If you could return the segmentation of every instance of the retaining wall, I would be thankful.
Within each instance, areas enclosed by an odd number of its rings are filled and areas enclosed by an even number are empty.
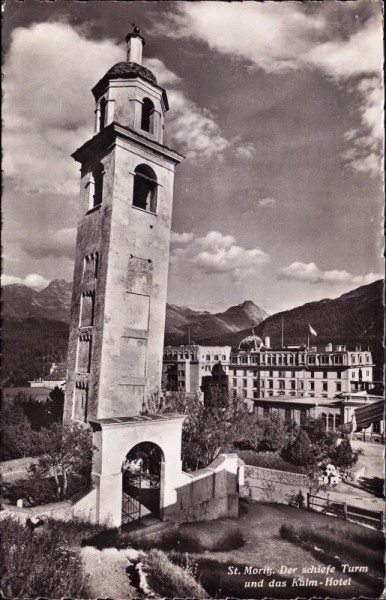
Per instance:
[[[91,521],[95,521],[96,507],[96,490],[94,486],[85,492],[81,492],[68,500],[34,507],[19,507],[11,505],[5,505],[0,513],[0,518],[11,516],[25,525],[27,519],[33,517],[39,517],[43,519],[51,518],[56,520],[67,521],[71,520],[75,518],[79,518]]]
[[[241,495],[245,497],[250,497],[258,501],[288,504],[290,498],[302,491],[305,498],[308,491],[309,483],[309,479],[307,475],[296,473],[287,472],[259,467],[246,465],[245,472],[246,486],[241,490]]]

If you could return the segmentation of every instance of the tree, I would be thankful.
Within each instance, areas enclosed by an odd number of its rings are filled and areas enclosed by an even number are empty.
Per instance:
[[[30,456],[33,450],[33,446],[31,436],[32,432],[30,423],[25,415],[21,406],[14,402],[4,401],[1,411],[1,427],[2,433],[1,454],[2,460],[10,460]]]
[[[76,422],[62,425],[54,422],[47,428],[43,428],[38,431],[32,432],[32,440],[37,456],[37,462],[29,468],[31,475],[39,479],[50,476],[54,478],[56,489],[56,496],[58,500],[65,499],[70,475],[78,475],[90,480],[92,457],[94,449],[91,430]]]
[[[296,465],[310,468],[315,464],[316,460],[311,444],[310,440],[306,432],[300,428],[294,440],[290,441],[283,452],[283,458]]]
[[[240,439],[248,414],[246,406],[242,399],[230,397],[227,393],[214,389],[211,395],[210,401],[204,404],[197,396],[190,396],[180,393],[168,395],[158,409],[164,413],[176,412],[187,415],[183,425],[182,446],[182,459],[184,468],[192,470],[202,467],[206,467],[219,453],[233,450],[235,440]]]
[[[335,449],[332,459],[333,464],[337,467],[342,471],[347,471],[356,464],[358,460],[359,452],[354,452],[352,449],[351,444],[349,439],[344,439]]]

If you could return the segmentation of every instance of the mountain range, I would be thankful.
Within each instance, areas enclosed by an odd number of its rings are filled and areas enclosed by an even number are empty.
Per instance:
[[[253,325],[256,334],[261,337],[270,336],[272,346],[279,346],[283,340],[285,345],[306,343],[309,323],[317,333],[316,337],[311,336],[311,344],[345,343],[351,346],[359,343],[371,349],[378,367],[378,378],[381,374],[383,331],[383,283],[381,280],[353,290],[335,299],[325,299],[275,314],[271,316],[249,300],[218,313],[211,313],[207,311],[195,311],[185,306],[167,305],[165,331],[165,344],[193,343],[230,345],[236,348],[244,336],[250,333]],[[43,290],[37,291],[18,283],[3,287],[3,367],[2,380],[5,384],[23,384],[27,380],[41,375],[50,362],[65,360],[67,349],[72,288],[72,284],[62,280],[54,280]]]

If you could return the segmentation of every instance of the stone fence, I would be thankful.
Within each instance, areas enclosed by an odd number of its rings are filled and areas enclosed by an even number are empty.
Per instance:
[[[21,476],[27,475],[29,466],[33,463],[36,459],[29,457],[17,459],[0,462],[0,476],[3,477],[12,476],[17,474]]]
[[[177,489],[177,503],[165,511],[165,520],[171,520],[178,523],[199,521],[230,517],[237,518],[238,514],[239,497],[238,491],[243,482],[243,470],[244,466],[238,458],[237,454],[221,454],[205,468],[190,473],[182,472],[181,477],[181,482]]]
[[[271,502],[275,503],[288,504],[291,498],[301,491],[305,498],[309,488],[309,479],[307,475],[296,473],[282,471],[254,466],[245,465],[245,473],[246,485],[243,489],[241,495],[245,497],[249,497],[264,502]]]
[[[96,507],[96,489],[93,485],[90,489],[81,492],[75,495],[69,500],[33,507],[21,507],[10,505],[4,505],[0,513],[0,520],[9,516],[18,520],[24,525],[27,519],[32,517],[46,519],[51,518],[56,520],[69,521],[77,518],[93,522],[95,521]]]

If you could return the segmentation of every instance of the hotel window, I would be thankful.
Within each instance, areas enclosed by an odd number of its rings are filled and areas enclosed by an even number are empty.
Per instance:
[[[315,378],[315,372],[314,371],[310,371],[310,376],[311,378]]]
[[[271,389],[273,389],[273,382],[272,380],[268,380],[268,387]]]
[[[323,378],[326,379],[328,378],[328,373],[327,371],[323,371]]]
[[[255,398],[259,398],[257,397],[259,396],[257,391],[254,391],[253,393],[253,397]]]
[[[315,384],[314,382],[310,382],[310,390],[314,391],[315,389]]]
[[[243,373],[244,376],[247,376],[247,370],[244,370]]]
[[[280,390],[284,390],[285,388],[285,382],[283,381],[279,381],[279,388]]]
[[[291,389],[294,390],[296,389],[296,382],[294,381],[289,382],[291,383]]]
[[[226,359],[226,355],[222,355],[222,360],[225,361]]]
[[[237,375],[237,370],[233,370],[233,375]]]
[[[356,359],[355,355],[351,355],[351,359],[353,365],[354,363],[355,365]]]
[[[248,364],[248,357],[244,356],[241,359],[242,364]]]
[[[263,380],[261,380],[260,385],[261,388],[264,388],[265,386],[265,381]]]
[[[339,393],[342,389],[342,387],[341,383],[336,383],[336,389]]]
[[[322,386],[322,390],[324,391],[328,391],[328,384],[325,382],[323,382]]]
[[[299,389],[302,390],[304,389],[304,383],[303,381],[299,381]]]
[[[185,359],[189,359],[189,354],[187,353],[185,353],[184,357]]]
[[[370,362],[370,358],[367,354],[366,356],[366,362],[369,363]]]
[[[247,386],[247,379],[243,379],[243,387],[246,388]]]
[[[259,380],[255,379],[253,381],[253,387],[258,387],[258,381]]]
[[[309,356],[308,359],[309,364],[315,365],[316,363],[316,357],[314,356]]]
[[[237,364],[238,361],[237,356],[232,356],[231,359],[232,364]]]
[[[210,361],[210,356],[208,353],[206,356],[206,361]]]
[[[214,360],[217,361],[219,360],[219,355],[214,355]]]
[[[233,387],[237,387],[237,380],[235,377],[233,380],[232,378],[232,383]]]
[[[340,374],[342,373],[338,371],[336,377],[337,375],[337,379],[341,379],[342,374]]]
[[[329,363],[329,357],[327,356],[323,355],[319,358],[321,358],[321,364],[324,365],[328,365]]]
[[[269,371],[269,377],[273,377],[273,371]]]
[[[247,398],[247,390],[243,390],[242,393],[243,391],[243,397],[246,398]]]
[[[278,373],[278,375],[280,378],[284,378],[285,376],[285,371],[281,371],[281,369]]]

